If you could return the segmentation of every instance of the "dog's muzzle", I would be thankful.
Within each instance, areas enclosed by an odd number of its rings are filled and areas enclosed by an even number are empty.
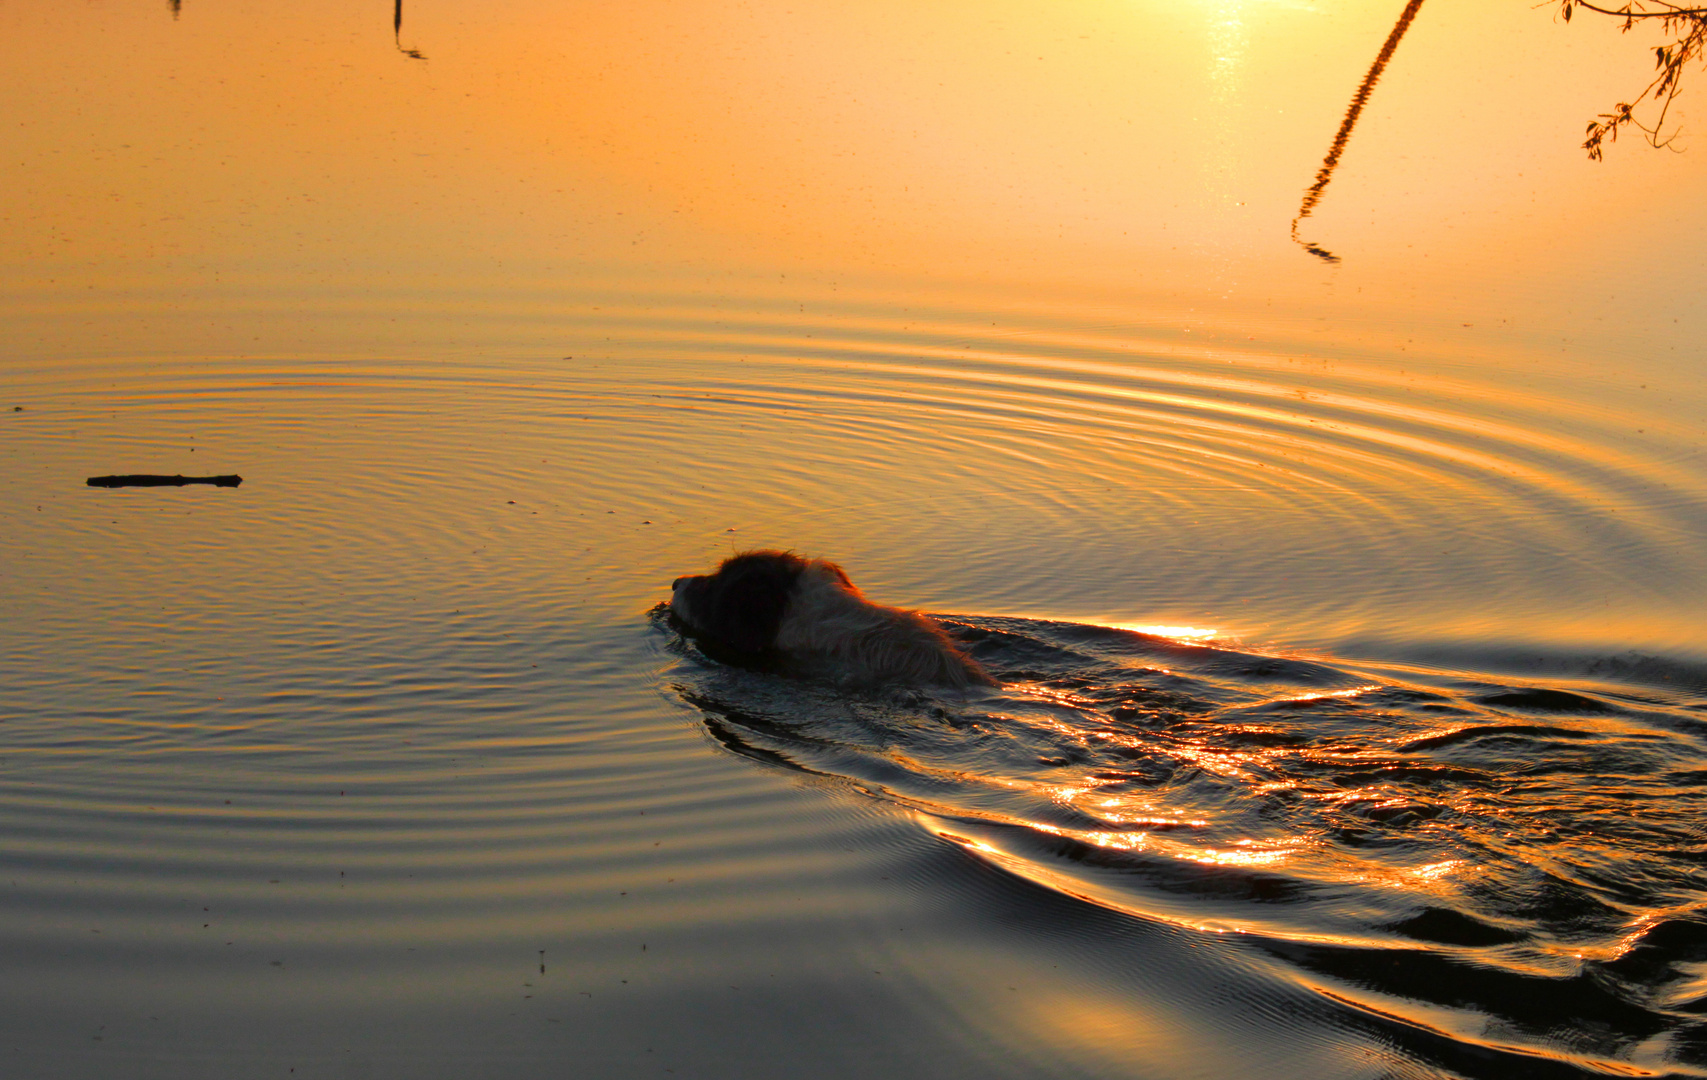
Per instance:
[[[678,618],[691,623],[692,619],[688,609],[690,603],[689,596],[692,585],[702,579],[696,576],[684,576],[676,578],[672,584],[672,597],[670,603],[670,608],[673,614]]]

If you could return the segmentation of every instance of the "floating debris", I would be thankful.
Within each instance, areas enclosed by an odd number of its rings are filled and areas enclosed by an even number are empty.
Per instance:
[[[177,475],[131,474],[89,477],[86,482],[88,486],[113,488],[120,487],[184,486],[190,484],[204,484],[223,487],[237,487],[243,482],[240,475],[226,475],[193,477]]]

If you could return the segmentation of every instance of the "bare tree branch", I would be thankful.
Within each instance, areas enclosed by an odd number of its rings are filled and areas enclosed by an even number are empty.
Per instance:
[[[1652,25],[1654,20],[1672,40],[1654,49],[1657,76],[1630,102],[1619,102],[1611,112],[1603,113],[1588,123],[1583,147],[1593,161],[1603,159],[1603,143],[1616,140],[1621,129],[1629,125],[1641,131],[1649,144],[1657,148],[1671,145],[1677,133],[1664,134],[1667,115],[1680,90],[1684,67],[1707,54],[1707,8],[1685,7],[1662,0],[1633,0],[1619,7],[1605,7],[1583,0],[1560,0],[1560,16],[1568,23],[1576,7],[1622,20],[1624,33],[1639,25]],[[1638,118],[1637,110],[1647,101],[1656,114],[1649,123]]]

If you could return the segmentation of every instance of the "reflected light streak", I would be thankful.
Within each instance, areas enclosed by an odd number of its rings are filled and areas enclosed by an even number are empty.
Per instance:
[[[1111,628],[1130,631],[1152,636],[1178,640],[1200,640],[1212,638],[1219,632],[1214,628],[1205,628],[1181,625],[1123,623],[1107,623]]]
[[[1092,703],[1078,695],[1037,683],[1017,682],[1010,685],[1010,689],[1021,689],[1031,698],[1073,708],[1089,707]],[[1065,733],[1074,730],[1066,726],[1057,724],[1055,730]]]
[[[1145,849],[1150,836],[1145,833],[1090,832],[1078,835],[1076,838],[1102,848],[1132,851]]]
[[[1239,140],[1234,115],[1239,106],[1243,88],[1243,74],[1249,47],[1249,28],[1243,17],[1244,0],[1221,0],[1210,12],[1210,94],[1215,133],[1210,182],[1223,202],[1236,202],[1233,178],[1239,162],[1238,152]]]
[[[1139,898],[1120,890],[1105,889],[1091,880],[1059,872],[1048,865],[1004,851],[996,845],[965,836],[922,814],[921,819],[932,834],[962,847],[1023,878],[1093,904],[1199,932],[1219,934],[1273,933],[1275,928],[1228,918],[1196,918],[1188,911],[1165,904],[1134,903]],[[1152,834],[1084,833],[1042,823],[1031,823],[1038,832],[1094,843],[1097,836],[1107,841],[1100,846],[1147,852],[1167,858],[1183,859],[1209,865],[1246,866],[1277,862],[1309,845],[1299,844],[1285,849],[1255,852],[1196,850],[1174,845]],[[1422,944],[1353,934],[1324,932],[1296,926],[1284,930],[1286,940],[1349,947],[1377,947],[1396,950],[1424,949]]]
[[[1269,846],[1258,848],[1258,844],[1272,844],[1272,841],[1238,840],[1235,849],[1197,848],[1161,840],[1144,831],[1072,830],[1041,823],[1028,823],[1036,830],[1106,849],[1134,852],[1153,850],[1156,854],[1216,866],[1268,866],[1283,862],[1307,846],[1301,842],[1290,842],[1280,847]],[[1151,824],[1170,826],[1188,823],[1169,820],[1154,820]],[[1208,823],[1199,821],[1188,824],[1204,825]],[[984,846],[981,850],[994,850]]]
[[[1116,815],[1105,815],[1105,819],[1113,823],[1127,825],[1141,825],[1171,829],[1191,827],[1208,827],[1209,821],[1205,819],[1193,819],[1146,816],[1123,817]]]
[[[1652,928],[1670,918],[1681,914],[1685,917],[1696,914],[1696,910],[1687,907],[1674,911],[1651,911],[1643,914],[1631,923],[1626,933],[1602,949],[1586,950],[1596,961],[1609,962],[1619,959],[1642,942]],[[1577,951],[1570,954],[1579,959],[1585,959],[1585,951]]]
[[[1382,689],[1377,683],[1338,691],[1312,693],[1271,699],[1269,703],[1286,702],[1297,702],[1301,703],[1340,698],[1353,698],[1369,692]]]
[[[1266,866],[1281,863],[1298,851],[1298,846],[1261,851],[1237,851],[1206,849],[1184,856],[1192,860],[1206,865],[1229,866]]]

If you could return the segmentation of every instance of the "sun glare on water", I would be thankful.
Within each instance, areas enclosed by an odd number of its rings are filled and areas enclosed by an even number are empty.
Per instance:
[[[1215,637],[1217,632],[1214,628],[1205,628],[1181,625],[1138,624],[1134,623],[1109,623],[1111,627],[1158,637],[1181,640],[1203,640]]]

